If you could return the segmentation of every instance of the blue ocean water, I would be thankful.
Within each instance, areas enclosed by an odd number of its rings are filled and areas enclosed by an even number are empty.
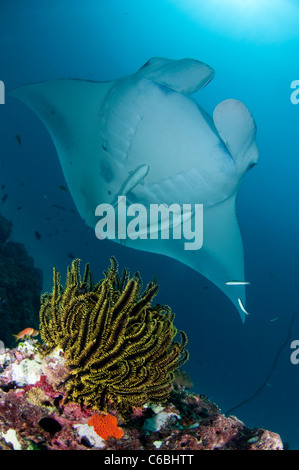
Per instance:
[[[190,359],[185,368],[194,382],[194,391],[206,395],[218,404],[223,412],[252,396],[265,381],[275,362],[275,367],[267,383],[256,396],[233,412],[250,427],[263,427],[279,433],[292,449],[299,449],[298,419],[299,365],[293,365],[290,360],[292,340],[299,339],[299,314],[295,319],[289,338],[289,326],[294,314],[298,311],[299,263],[298,174],[299,170],[298,143],[299,107],[291,103],[291,82],[299,78],[298,54],[299,46],[299,8],[294,0],[209,1],[197,0],[92,0],[14,1],[0,0],[0,77],[7,90],[29,83],[58,78],[77,78],[100,81],[112,80],[135,72],[151,57],[159,56],[174,59],[189,57],[205,62],[215,68],[216,76],[210,84],[195,95],[196,100],[211,114],[218,103],[227,98],[240,99],[251,111],[257,124],[260,159],[258,165],[245,176],[238,198],[237,205],[245,252],[246,277],[251,283],[247,290],[247,308],[250,313],[243,325],[234,306],[215,286],[194,271],[172,259],[130,249],[107,240],[99,241],[79,216],[69,192],[60,187],[66,185],[54,145],[45,127],[33,112],[23,104],[7,96],[5,104],[0,106],[0,186],[4,184],[7,198],[0,206],[1,213],[14,222],[13,239],[24,243],[35,264],[43,270],[45,291],[52,286],[52,266],[64,273],[73,256],[90,262],[96,277],[100,277],[112,254],[116,256],[121,268],[126,266],[133,272],[139,269],[145,284],[156,275],[161,288],[157,301],[170,305],[176,314],[175,325],[188,334]],[[286,344],[277,358],[277,354],[287,338]],[[42,236],[36,239],[35,230]]]

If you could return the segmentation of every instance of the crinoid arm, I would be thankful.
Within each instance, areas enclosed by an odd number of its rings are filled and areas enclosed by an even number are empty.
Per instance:
[[[57,347],[63,350],[70,372],[66,385],[68,399],[101,410],[107,410],[108,403],[113,404],[124,417],[135,406],[141,406],[147,402],[162,402],[167,400],[172,389],[175,371],[189,358],[186,350],[187,338],[184,332],[177,331],[173,324],[174,316],[169,307],[157,304],[153,306],[152,301],[158,290],[157,283],[149,283],[143,293],[140,276],[137,272],[131,279],[127,270],[119,277],[116,258],[111,258],[111,264],[108,270],[104,272],[104,278],[94,285],[89,265],[86,265],[82,280],[80,274],[80,260],[76,258],[68,269],[65,286],[61,287],[59,274],[54,267],[53,276],[53,291],[43,294],[40,311],[40,331],[43,344],[41,351],[45,354]],[[178,332],[180,336],[180,342],[175,341]]]

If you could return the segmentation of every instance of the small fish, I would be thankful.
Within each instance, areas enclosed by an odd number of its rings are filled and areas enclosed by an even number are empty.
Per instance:
[[[46,194],[43,194],[43,196],[45,199],[49,199],[48,198]]]
[[[158,284],[157,274],[154,274],[153,279],[154,284],[158,285],[156,284]]]
[[[240,298],[238,298],[238,302],[241,309],[247,316],[250,315],[249,312],[247,312],[243,305],[243,304]]]
[[[194,386],[193,382],[187,372],[183,370],[177,370],[175,373],[175,381],[176,383],[189,389],[193,387]]]
[[[270,319],[270,322],[273,322],[279,319],[279,317],[274,317],[276,318]]]
[[[59,188],[64,191],[67,191],[67,188],[63,185],[59,185]]]
[[[41,238],[41,234],[37,231],[35,231],[35,238],[38,240],[42,239]]]
[[[8,194],[4,194],[4,196],[2,198],[2,202],[3,204],[6,200],[8,196]]]
[[[224,284],[228,285],[250,285],[250,282],[244,281],[229,281]]]
[[[129,176],[125,181],[119,192],[115,197],[115,202],[111,205],[116,206],[118,202],[118,196],[125,196],[131,191],[140,183],[142,183],[146,175],[148,174],[149,170],[149,166],[144,164],[140,166],[133,171],[129,173]]]
[[[2,184],[1,189],[4,190],[5,188],[5,184]]]
[[[17,210],[21,210],[22,208],[22,206],[18,206],[17,209]]]
[[[56,209],[65,211],[66,210],[65,207],[57,204],[52,204],[52,207],[56,208]]]
[[[246,442],[249,444],[256,443],[259,439],[259,437],[257,436],[255,436],[251,438]]]
[[[16,335],[13,335],[17,341],[24,338],[28,336],[29,337],[33,337],[38,335],[39,333],[39,331],[35,330],[32,328],[27,328],[23,330]]]
[[[16,136],[17,141],[20,147],[22,144],[22,142],[20,136],[18,134],[14,135]]]
[[[75,257],[72,253],[68,253],[68,257],[73,260],[75,259]]]

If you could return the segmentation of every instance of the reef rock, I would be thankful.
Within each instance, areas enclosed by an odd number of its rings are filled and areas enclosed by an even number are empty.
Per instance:
[[[261,428],[250,429],[233,415],[227,417],[220,413],[218,407],[204,396],[189,392],[176,383],[167,403],[159,405],[150,403],[143,407],[133,408],[133,412],[125,422],[111,405],[105,414],[86,406],[67,401],[64,384],[68,379],[69,372],[61,350],[56,350],[46,357],[40,357],[37,348],[37,340],[31,338],[20,344],[17,348],[1,350],[0,359],[0,449],[71,450],[155,450],[168,451],[177,450],[181,451],[192,450],[283,450],[283,445],[279,435]],[[16,370],[19,371],[18,380],[16,380]]]
[[[42,286],[42,271],[34,266],[33,259],[28,254],[23,244],[15,242],[9,240],[13,224],[0,214],[0,315],[1,332],[0,340],[8,347],[12,347],[14,343],[13,335],[29,326],[34,327],[38,325],[40,301],[40,297]]]

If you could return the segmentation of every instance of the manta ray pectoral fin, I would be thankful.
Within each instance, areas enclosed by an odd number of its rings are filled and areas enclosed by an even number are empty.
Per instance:
[[[236,307],[243,322],[245,321],[245,314],[240,305],[239,298],[242,302],[242,306],[246,304],[245,297],[245,284],[241,284],[233,286],[226,284],[232,279],[237,279],[244,282],[244,256],[242,239],[235,209],[235,195],[221,203],[205,209],[203,209],[203,247],[194,253],[193,268],[199,272],[220,288],[233,303]],[[185,256],[188,256],[186,252]]]
[[[215,74],[214,70],[211,67],[204,63],[193,59],[188,59],[174,60],[156,57],[151,59],[137,72],[137,76],[143,77],[165,86],[179,92],[186,94],[190,94],[194,93],[205,86],[211,81]]]
[[[250,112],[246,106],[241,101],[230,99],[224,101],[217,105],[214,111],[213,116],[214,123],[221,138],[240,169],[243,172],[258,162],[258,152],[255,140],[256,138],[256,125]]]
[[[244,255],[241,235],[235,209],[235,194],[233,196],[218,204],[208,207],[203,206],[203,246],[199,249],[183,249],[186,239],[172,240],[152,239],[127,239],[127,246],[151,252],[165,255],[183,263],[207,278],[219,288],[232,301],[244,323],[246,317],[245,310],[246,301],[245,292],[244,263]],[[163,228],[160,224],[158,227],[151,227],[151,232],[160,234]],[[238,279],[238,285],[232,285],[228,284],[231,279]],[[186,213],[184,220],[186,224],[190,218],[190,214]],[[145,231],[149,230],[144,223]]]
[[[10,91],[9,95],[19,99],[29,106],[40,118],[44,123],[53,137],[57,140],[75,137],[81,141],[85,133],[90,134],[95,131],[99,120],[99,110],[113,82],[97,82],[74,79],[58,79],[26,85]],[[92,126],[92,120],[94,120],[94,125]]]
[[[213,273],[213,262],[205,268],[209,273],[208,277],[227,295],[237,308],[243,322],[245,321],[245,314],[240,305],[239,298],[244,306],[246,304],[245,289],[245,285],[231,286],[226,284],[227,280],[234,279],[244,280],[244,253],[242,239],[235,209],[235,196],[232,197],[218,205],[207,209],[206,214],[204,211],[204,243],[203,248],[215,262],[217,267]]]
[[[99,184],[99,175],[101,171],[105,182],[113,177],[108,162],[104,165],[107,159],[100,133],[99,111],[102,104],[113,83],[114,82],[104,83],[72,79],[58,79],[24,86],[11,91],[9,95],[19,99],[29,106],[41,119],[50,133],[58,153],[63,172],[70,191],[81,217],[90,225],[88,219],[95,206],[107,198],[104,192],[104,184]],[[92,198],[95,193],[94,201]]]

